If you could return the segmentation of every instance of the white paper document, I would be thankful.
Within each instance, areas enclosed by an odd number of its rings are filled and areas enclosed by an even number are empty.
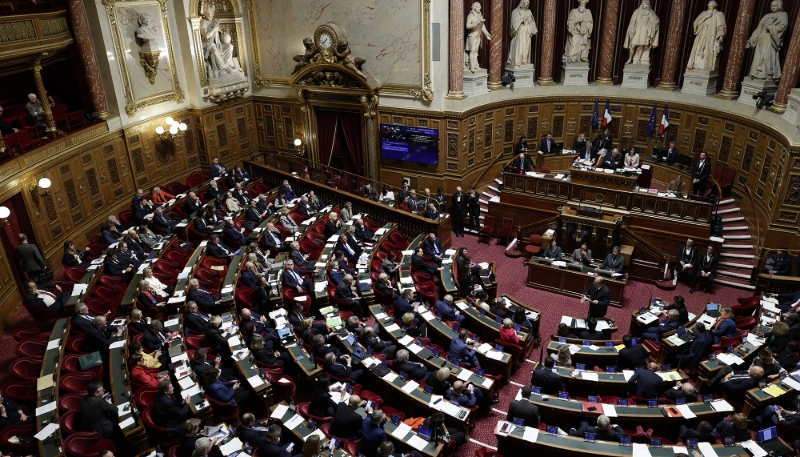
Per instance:
[[[718,457],[718,456],[711,444],[707,442],[701,442],[699,443],[698,444],[698,450],[702,453],[704,457]]]
[[[403,440],[406,436],[412,429],[409,425],[406,424],[401,422],[392,433],[393,436],[398,439]]]
[[[421,438],[416,434],[413,435],[407,442],[409,445],[420,451],[426,447],[428,443],[429,442]]]
[[[382,378],[388,382],[393,382],[399,376],[394,372],[389,372]]]
[[[51,401],[51,402],[43,406],[37,407],[36,410],[36,415],[37,417],[47,413],[48,412],[53,411],[57,406],[57,401]]]
[[[176,325],[177,325],[180,323],[180,319],[176,318],[168,320],[164,322],[163,321],[163,326],[166,327],[170,327]]]
[[[723,399],[719,399],[721,400],[712,401],[710,404],[712,408],[716,411],[721,412],[731,412],[735,410],[730,403]]]
[[[499,351],[493,350],[489,350],[486,354],[487,357],[491,359],[498,360],[502,360],[504,353]]]
[[[632,378],[635,373],[633,370],[623,370],[623,375],[626,381],[628,381]]]
[[[414,342],[414,338],[408,335],[404,335],[403,337],[398,339],[398,343],[402,345],[407,346],[412,343]]]
[[[185,390],[190,388],[195,385],[195,382],[188,376],[181,378],[178,382],[182,390]]]
[[[273,418],[277,419],[281,419],[285,414],[288,409],[288,405],[278,405],[272,413],[270,417]]]
[[[617,417],[616,409],[614,405],[608,404],[601,404],[601,405],[603,409],[603,414],[604,414],[609,417]]]
[[[468,381],[473,373],[470,370],[462,369],[458,372],[457,377],[457,379],[465,381]]]
[[[684,419],[691,419],[696,417],[695,413],[693,413],[689,406],[690,405],[683,404],[685,405],[676,405],[675,408],[680,412]]]
[[[599,381],[599,378],[597,373],[591,372],[582,372],[581,374],[581,378],[585,380],[592,381]]]
[[[119,425],[120,429],[124,429],[123,430],[129,426],[134,424],[135,422],[134,418],[132,416],[119,423]]]
[[[413,392],[419,385],[417,382],[413,381],[408,381],[402,388],[403,392],[409,393]]]
[[[201,390],[199,385],[194,385],[194,386],[188,389],[182,391],[181,394],[182,398],[186,398],[191,397],[195,395],[200,394]]]
[[[220,450],[222,454],[226,456],[231,454],[234,452],[242,450],[243,444],[236,436],[233,439],[225,444],[220,446]]]
[[[35,436],[36,439],[42,441],[51,435],[55,430],[59,429],[59,423],[51,423],[46,426],[38,433]]]
[[[729,366],[736,365],[744,363],[744,360],[737,356],[733,354],[725,353],[721,353],[717,356],[717,360]]]
[[[247,379],[247,380],[253,388],[256,388],[266,383],[264,381],[259,375],[255,375],[251,377]]]
[[[303,423],[303,419],[301,415],[295,414],[294,416],[284,423],[284,426],[288,428],[286,429],[292,430],[302,423]]]
[[[687,447],[674,445],[673,447],[672,445],[673,453],[676,454],[684,454],[689,455]]]
[[[393,324],[386,327],[385,330],[390,333],[395,331],[400,330],[400,328],[397,324]]]
[[[632,457],[651,457],[650,453],[649,448],[646,444],[640,443],[632,443]]]
[[[765,457],[769,454],[755,442],[751,440],[748,440],[740,443],[740,445],[744,448],[748,450],[752,453],[753,457]]]
[[[531,427],[526,426],[523,435],[523,440],[533,443],[537,441],[539,433],[539,429]]]
[[[59,347],[61,339],[60,338],[56,338],[58,339],[50,340],[47,345],[46,350],[54,349]]]

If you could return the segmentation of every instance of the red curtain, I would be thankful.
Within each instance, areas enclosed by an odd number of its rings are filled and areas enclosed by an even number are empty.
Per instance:
[[[355,174],[364,176],[363,164],[362,135],[361,122],[362,116],[357,113],[339,113],[339,127],[343,132],[348,148],[350,157],[356,170]]]
[[[18,235],[23,232],[27,235],[29,243],[36,244],[35,232],[28,216],[27,210],[21,193],[17,193],[0,205],[6,207],[10,210],[10,214],[7,220],[9,224],[3,228],[2,244],[13,270],[14,278],[21,290],[24,290],[23,284],[24,278],[19,268],[20,262],[16,257],[14,252],[14,248],[19,245]]]
[[[332,147],[334,143],[338,113],[334,111],[320,109],[316,109],[317,127],[317,134],[319,151],[320,163],[327,165],[330,160]]]

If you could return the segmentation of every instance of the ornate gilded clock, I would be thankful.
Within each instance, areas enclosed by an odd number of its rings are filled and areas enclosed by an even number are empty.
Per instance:
[[[332,63],[337,61],[334,56],[334,52],[341,42],[347,42],[347,34],[341,27],[333,23],[321,25],[316,29],[314,35],[314,42],[319,52],[318,61]]]

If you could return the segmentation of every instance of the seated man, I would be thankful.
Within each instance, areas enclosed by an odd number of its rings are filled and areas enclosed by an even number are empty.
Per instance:
[[[206,255],[217,258],[228,260],[232,259],[235,255],[235,252],[229,248],[222,242],[217,234],[212,234],[210,240],[206,248]]]
[[[610,156],[606,155],[602,163],[602,168],[615,170],[623,167],[623,157],[619,153],[618,148],[613,148]]]
[[[529,401],[532,391],[530,386],[524,386],[521,390],[521,396],[520,400],[515,400],[511,402],[509,406],[506,420],[511,422],[515,419],[519,419],[523,420],[526,427],[538,427],[540,421],[540,417],[538,411],[538,407]]]
[[[134,274],[135,266],[118,258],[117,251],[116,249],[109,249],[106,253],[106,257],[104,263],[104,273],[114,276],[122,276],[126,282],[130,282]]]
[[[63,313],[65,303],[70,299],[71,292],[62,292],[60,286],[52,284],[44,284],[44,288],[52,288],[56,290],[58,294],[45,290],[39,290],[35,282],[29,281],[27,284],[27,291],[24,298],[24,303],[29,306],[41,309],[46,309],[51,312]]]
[[[409,359],[410,355],[408,350],[404,349],[400,349],[396,354],[394,364],[395,369],[407,374],[409,379],[419,382],[426,381],[431,374],[427,369],[424,364],[416,362],[410,362]]]
[[[611,271],[617,273],[621,273],[625,265],[625,259],[620,254],[620,250],[619,246],[614,246],[612,249],[612,253],[608,254],[601,264],[598,268],[598,270],[606,270]]]
[[[208,327],[209,316],[207,314],[199,312],[198,305],[193,301],[187,301],[187,313],[184,324],[187,329],[202,333],[206,331]]]
[[[698,396],[694,385],[688,382],[684,383],[677,381],[675,387],[669,389],[662,394],[665,397],[672,400],[685,399],[687,403],[692,403],[698,401]]]
[[[195,278],[189,279],[189,290],[187,294],[187,300],[193,301],[200,307],[206,311],[215,314],[222,313],[225,309],[221,305],[220,296],[200,286],[199,281]]]
[[[219,158],[212,158],[211,173],[212,177],[223,177],[227,175],[227,169],[221,162],[220,164]]]
[[[352,287],[354,280],[352,275],[346,274],[340,283],[336,287],[335,295],[338,299],[348,303],[350,307],[350,311],[361,320],[365,320],[364,312],[360,300],[360,294],[354,291]]]
[[[414,292],[414,288],[405,288],[399,298],[398,296],[395,302],[395,312],[398,316],[402,316],[403,314],[410,313],[414,315],[414,323],[418,326],[427,322],[416,312],[419,305],[418,302],[412,305]]]
[[[632,395],[649,399],[653,399],[658,398],[661,392],[663,380],[657,373],[659,366],[655,363],[650,363],[647,370],[642,369],[636,370],[634,374],[628,381],[630,391]]]
[[[734,437],[736,442],[741,442],[751,440],[751,434],[748,428],[748,417],[741,413],[735,413],[730,420],[724,420],[717,424],[711,434],[720,440],[726,437]]]
[[[423,243],[423,249],[424,253],[430,256],[432,260],[438,264],[441,264],[442,257],[444,254],[444,250],[442,247],[440,239],[434,233],[430,233]]]
[[[533,371],[531,379],[531,385],[534,387],[539,387],[542,394],[552,395],[556,395],[565,388],[559,374],[553,372],[552,370],[555,365],[555,361],[552,356],[548,355],[545,360],[543,367],[541,364]]]
[[[512,168],[521,172],[519,173],[529,172],[537,168],[530,157],[526,153],[522,152],[515,158],[512,164]]]
[[[294,262],[291,260],[286,260],[284,264],[284,270],[282,274],[282,281],[283,287],[295,288],[298,294],[309,294],[313,292],[313,284],[308,280],[303,278],[295,269]]]
[[[478,359],[476,350],[472,347],[475,342],[467,337],[469,333],[466,329],[461,328],[458,332],[457,336],[452,339],[449,348],[448,354],[450,358],[459,360],[462,366],[480,368],[480,364]]]
[[[782,247],[766,261],[765,268],[766,272],[771,275],[790,275],[791,271],[791,260],[786,251],[787,247]]]
[[[604,333],[601,331],[596,330],[597,325],[597,321],[594,319],[589,319],[586,323],[588,329],[583,331],[579,334],[579,338],[586,340],[602,340],[606,339]]]
[[[117,257],[120,262],[124,265],[125,264],[132,265],[134,269],[138,269],[142,262],[143,258],[138,256],[135,252],[129,249],[127,240],[122,242],[120,242],[117,251]]]
[[[611,424],[609,417],[602,413],[597,419],[596,426],[589,426],[586,421],[581,421],[580,425],[578,429],[572,428],[568,432],[570,436],[575,436],[582,437],[589,433],[595,434],[596,439],[599,440],[613,442],[618,442],[619,438],[627,436],[627,435],[623,429],[617,425]]]
[[[357,239],[361,242],[374,243],[374,233],[368,228],[366,226],[363,218],[359,218],[354,222],[355,230],[355,235]]]
[[[16,403],[11,399],[7,397],[3,397],[0,393],[0,429],[8,426],[32,424],[34,417],[25,413],[25,411]]]
[[[358,259],[361,255],[362,251],[361,247],[356,244],[349,242],[347,234],[341,234],[334,248],[335,251],[342,251],[346,256],[349,261],[354,264],[357,263]]]
[[[359,407],[365,406],[366,402],[361,400],[359,396],[354,394],[350,396],[347,402],[341,402],[337,405],[330,428],[330,435],[337,438],[354,441],[360,439],[360,432],[363,419],[356,411]]]
[[[153,223],[167,234],[173,233],[178,222],[167,216],[163,212],[163,208],[158,207],[154,210]]]
[[[716,438],[713,434],[714,427],[709,421],[701,421],[696,429],[690,429],[682,424],[679,428],[679,436],[685,444],[690,439],[695,439],[699,442],[716,443]]]
[[[467,386],[462,380],[458,380],[453,383],[453,387],[446,392],[445,397],[456,401],[458,405],[467,408],[472,408],[478,404],[478,398],[475,391],[476,391],[474,384],[470,383]],[[480,392],[479,388],[477,392]]]
[[[742,394],[748,390],[759,386],[759,381],[764,375],[764,371],[761,367],[755,366],[751,366],[747,372],[736,372],[729,366],[725,366],[707,379],[701,376],[697,376],[699,380],[712,387],[712,390],[719,392],[719,390],[727,394]]]
[[[677,329],[680,325],[680,315],[679,311],[675,309],[668,310],[667,318],[660,321],[658,325],[647,328],[642,335],[643,338],[656,341],[659,345],[664,334]]]
[[[617,370],[623,370],[625,369],[632,370],[639,367],[643,367],[647,365],[648,352],[643,345],[639,344],[634,345],[630,335],[624,335],[622,341],[625,347],[619,351],[617,359]]]
[[[358,379],[363,375],[363,369],[353,370],[351,366],[351,360],[349,355],[343,355],[341,358],[344,363],[340,363],[337,359],[335,353],[327,353],[324,358],[324,372],[338,379],[345,379],[350,378],[354,384],[358,382]]]
[[[388,342],[383,341],[375,334],[375,330],[371,327],[365,326],[359,340],[361,344],[370,349],[375,353],[385,354],[387,358],[393,358],[397,349],[396,345],[387,343]]]
[[[453,305],[453,296],[449,294],[443,297],[443,300],[438,300],[435,305],[436,309],[436,314],[443,320],[452,321],[456,321],[460,324],[466,317]]]
[[[574,250],[570,257],[570,262],[573,263],[580,264],[587,267],[591,265],[592,257],[592,251],[588,249],[587,244],[583,242],[579,248]]]
[[[308,197],[304,195],[300,197],[300,202],[297,210],[301,213],[307,217],[313,216],[316,212],[311,206]]]
[[[432,265],[426,261],[423,256],[423,247],[418,247],[415,252],[411,257],[411,262],[414,269],[421,272],[435,277],[439,275],[439,271],[443,270],[443,268]]]
[[[203,204],[195,192],[192,191],[188,193],[182,209],[182,210],[186,215],[190,215],[198,211],[200,211]]]
[[[288,320],[291,326],[298,331],[301,329],[303,320],[307,318],[303,313],[303,307],[302,303],[295,302],[292,307],[292,312],[288,316]],[[311,328],[315,334],[328,335],[330,331],[326,324],[322,323],[317,324],[312,324]]]
[[[422,216],[428,219],[434,220],[438,220],[439,218],[439,213],[436,208],[434,203],[429,203],[427,206],[426,210],[422,213]]]
[[[224,235],[229,239],[237,241],[242,245],[248,245],[248,238],[245,234],[245,227],[237,228],[233,220],[227,220],[225,223]]]
[[[88,328],[81,346],[81,351],[91,353],[97,351],[104,363],[108,363],[109,348],[111,344],[123,338],[122,333],[122,327],[118,327],[116,333],[111,334],[107,325],[107,321],[105,316],[96,316],[92,322],[92,326]]]

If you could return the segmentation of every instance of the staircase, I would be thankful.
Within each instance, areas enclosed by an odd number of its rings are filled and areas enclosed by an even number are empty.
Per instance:
[[[755,290],[754,286],[750,285],[751,272],[754,265],[754,260],[752,238],[748,231],[744,218],[741,213],[733,198],[720,200],[718,213],[723,219],[723,236],[725,240],[722,247],[715,279],[717,283],[748,290]],[[499,200],[501,192],[497,186],[503,184],[502,178],[496,178],[494,183],[481,193],[481,213],[488,213],[488,202],[493,199]]]

